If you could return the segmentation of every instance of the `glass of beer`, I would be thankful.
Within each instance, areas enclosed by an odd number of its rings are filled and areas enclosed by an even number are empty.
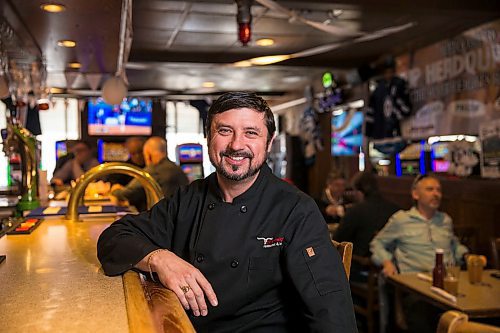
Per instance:
[[[467,258],[467,268],[469,279],[470,284],[480,283],[482,280],[483,269],[486,264],[486,259],[484,256],[480,255],[469,255]]]
[[[446,275],[444,279],[444,289],[449,293],[456,296],[458,295],[458,286],[460,274],[460,266],[454,265],[455,264],[451,264],[446,266]]]

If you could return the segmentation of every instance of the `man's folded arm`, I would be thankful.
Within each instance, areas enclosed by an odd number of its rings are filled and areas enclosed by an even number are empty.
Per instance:
[[[106,275],[112,276],[121,274],[132,268],[149,253],[160,248],[170,249],[173,226],[173,203],[163,199],[149,210],[138,215],[127,215],[109,226],[101,235],[98,240],[97,249],[98,258],[101,263]]]

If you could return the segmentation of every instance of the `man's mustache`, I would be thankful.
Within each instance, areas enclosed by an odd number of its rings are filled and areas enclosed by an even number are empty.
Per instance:
[[[255,156],[250,152],[240,150],[236,150],[229,148],[228,148],[220,153],[221,156],[232,157],[237,157],[252,158]]]

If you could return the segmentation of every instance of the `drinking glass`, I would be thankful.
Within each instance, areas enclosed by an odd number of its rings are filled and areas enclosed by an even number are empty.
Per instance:
[[[460,273],[460,266],[459,266],[454,263],[448,263],[446,266],[446,275],[444,279],[444,289],[448,292],[453,295],[458,295],[458,288]]]

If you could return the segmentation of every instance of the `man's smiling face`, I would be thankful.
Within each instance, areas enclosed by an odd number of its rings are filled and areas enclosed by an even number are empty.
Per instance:
[[[267,143],[268,131],[264,119],[264,114],[248,108],[240,108],[226,111],[215,115],[211,127],[211,135],[208,140],[208,146],[210,161],[215,167],[218,174],[229,180],[236,181],[244,180],[257,174],[261,167],[265,162],[273,140]]]

